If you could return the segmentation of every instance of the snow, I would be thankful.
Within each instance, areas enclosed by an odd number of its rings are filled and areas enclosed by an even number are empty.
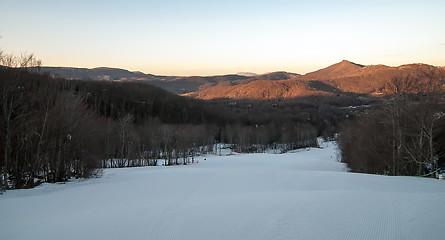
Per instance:
[[[239,154],[218,156],[212,155],[198,157],[199,163],[183,166],[116,169],[106,169],[101,178],[70,182],[65,184],[45,184],[34,189],[9,191],[0,196],[0,239],[93,239],[299,239],[442,239],[445,235],[445,181],[433,179],[409,177],[394,177],[349,173],[344,165],[337,161],[335,144],[330,143],[323,149],[310,148],[285,154]]]

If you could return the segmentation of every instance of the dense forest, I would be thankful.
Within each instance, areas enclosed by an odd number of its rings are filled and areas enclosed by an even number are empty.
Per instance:
[[[417,80],[412,76],[396,77],[389,83],[387,89],[392,91],[392,94],[382,98],[382,102],[370,110],[360,113],[344,122],[340,128],[338,141],[341,152],[343,162],[347,163],[351,171],[376,174],[422,176],[433,176],[442,171],[445,163],[445,102],[441,89],[445,81],[423,89],[415,88]]]
[[[1,113],[0,130],[2,189],[32,187],[43,182],[66,181],[71,178],[83,178],[96,174],[96,170],[105,167],[124,167],[157,165],[158,159],[163,159],[166,165],[186,164],[197,154],[205,152],[216,152],[215,145],[219,143],[230,144],[235,151],[244,152],[261,152],[268,148],[275,148],[281,152],[301,147],[316,146],[318,136],[334,136],[338,122],[351,110],[345,106],[362,104],[356,97],[336,98],[307,98],[284,100],[257,101],[221,99],[208,102],[179,96],[148,84],[130,82],[126,83],[104,81],[68,80],[54,77],[38,71],[39,62],[32,55],[18,58],[3,54],[0,70],[0,101]]]

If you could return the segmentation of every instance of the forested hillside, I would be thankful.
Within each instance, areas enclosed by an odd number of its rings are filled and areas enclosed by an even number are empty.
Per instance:
[[[222,85],[210,87],[186,94],[185,95],[200,99],[228,98],[237,99],[268,99],[291,98],[318,95],[322,96],[337,95],[343,96],[350,94],[370,94],[378,96],[388,95],[392,95],[392,90],[389,86],[394,78],[404,78],[408,76],[414,80],[410,88],[411,93],[434,91],[444,91],[445,88],[442,81],[445,77],[445,72],[443,68],[424,64],[410,64],[397,67],[392,67],[381,65],[373,65],[367,66],[356,64],[345,60],[341,62],[320,70],[302,75],[298,75],[286,73],[280,74],[274,73],[275,81],[271,81],[267,78],[268,74],[255,77],[255,81],[249,81],[243,84]]]

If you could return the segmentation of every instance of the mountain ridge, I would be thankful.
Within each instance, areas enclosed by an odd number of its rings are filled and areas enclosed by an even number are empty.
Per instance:
[[[210,76],[162,76],[116,68],[101,67],[92,69],[60,67],[43,67],[42,71],[49,71],[51,75],[71,79],[86,79],[124,82],[129,81],[147,83],[164,89],[179,95],[202,99],[226,98],[245,99],[256,99],[289,98],[313,95],[329,95],[346,93],[369,94],[383,94],[388,93],[387,85],[395,78],[402,78],[408,76],[416,79],[420,85],[427,85],[433,82],[443,90],[445,83],[445,68],[420,63],[406,64],[395,67],[383,65],[362,65],[346,60],[303,75],[282,71],[278,71],[259,75],[251,74],[233,74]]]

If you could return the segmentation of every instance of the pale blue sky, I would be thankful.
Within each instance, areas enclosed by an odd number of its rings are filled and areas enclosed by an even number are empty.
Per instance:
[[[190,1],[167,0],[151,1],[119,1],[9,0],[0,0],[0,50],[10,53],[32,52],[48,66],[96,67],[104,66],[137,70],[147,73],[173,75],[209,75],[234,73],[243,71],[261,73],[283,70],[298,73],[304,73],[322,68],[345,59],[362,64],[383,64],[393,66],[409,63],[423,63],[445,66],[445,0],[403,1],[288,1],[284,0],[266,1],[231,1],[194,0]]]

